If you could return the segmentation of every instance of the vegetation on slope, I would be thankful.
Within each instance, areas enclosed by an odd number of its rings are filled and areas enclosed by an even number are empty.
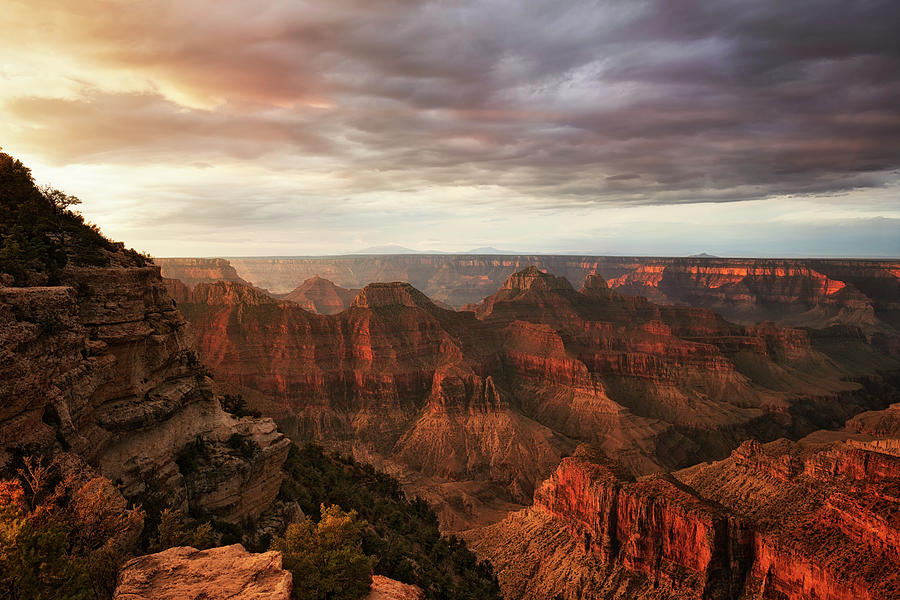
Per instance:
[[[335,506],[326,507],[322,504],[321,517],[316,524],[306,515],[299,521],[289,525],[284,535],[273,540],[272,549],[282,552],[284,569],[291,570],[293,583],[292,596],[295,600],[356,600],[369,592],[373,559],[363,553],[361,546],[362,537],[367,523],[358,519],[355,511],[346,512]]]
[[[89,600],[111,598],[120,565],[124,562],[131,539],[140,529],[144,513],[139,509],[126,510],[111,492],[109,481],[101,477],[79,480],[74,476],[63,477],[56,464],[25,458],[16,476],[0,479],[0,597],[21,600],[52,598],[62,600]]]
[[[82,216],[70,210],[71,206],[79,204],[80,199],[49,187],[37,187],[28,168],[10,155],[0,152],[0,273],[8,274],[18,284],[58,283],[60,270],[68,263],[103,266],[109,264],[111,253],[132,264],[142,266],[149,258],[132,250],[126,250],[123,243],[112,241],[103,236],[96,225],[86,222]]]
[[[500,598],[499,584],[489,563],[479,561],[456,536],[443,537],[439,532],[437,516],[424,501],[418,498],[411,501],[406,498],[397,480],[367,464],[358,463],[351,458],[325,453],[321,447],[308,444],[302,447],[293,446],[284,467],[288,475],[282,486],[281,495],[283,500],[298,502],[305,513],[319,521],[321,505],[337,505],[346,510],[356,511],[367,523],[362,534],[361,548],[365,554],[375,557],[374,572],[403,582],[417,585],[425,591],[427,597],[435,599]]]

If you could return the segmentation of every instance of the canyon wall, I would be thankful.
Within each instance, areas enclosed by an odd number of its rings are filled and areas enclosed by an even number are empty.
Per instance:
[[[188,325],[166,292],[157,267],[112,266],[108,267],[68,267],[64,273],[64,285],[55,287],[0,287],[0,441],[0,462],[10,464],[23,454],[50,455],[69,450],[111,480],[128,499],[150,493],[165,495],[169,505],[184,510],[201,510],[227,522],[260,515],[275,499],[282,477],[281,467],[290,444],[270,419],[235,418],[222,410],[212,382],[198,359]],[[191,445],[202,448],[202,457],[187,471],[177,459]],[[258,450],[249,458],[231,448],[236,435]]]
[[[172,259],[159,259],[155,262],[162,267],[162,277],[178,279],[191,289],[199,283],[208,283],[218,281],[232,281],[250,285],[251,283],[241,278],[228,260],[220,258],[176,258]]]
[[[227,260],[243,278],[274,293],[286,293],[316,274],[344,287],[358,288],[372,282],[406,281],[435,300],[457,307],[477,302],[494,292],[511,274],[531,265],[564,277],[577,286],[590,274],[600,274],[613,288],[624,293],[644,296],[663,304],[682,304],[710,308],[732,320],[743,322],[771,320],[791,325],[821,327],[837,323],[853,324],[874,331],[888,326],[895,334],[900,325],[900,260],[863,260],[615,257],[547,255],[498,256],[462,255],[404,255],[370,256],[355,255],[330,257],[232,258]],[[209,273],[215,272],[221,259],[159,259],[165,276],[193,282],[197,261],[209,261]]]
[[[707,600],[769,599],[886,600],[900,596],[898,541],[900,537],[900,456],[897,438],[877,441],[835,440],[836,435],[823,432],[796,443],[783,440],[766,445],[747,441],[723,461],[703,464],[669,475],[655,475],[635,481],[601,453],[581,446],[536,492],[533,507],[510,515],[500,523],[465,533],[471,547],[495,564],[506,598],[629,598],[693,598]]]

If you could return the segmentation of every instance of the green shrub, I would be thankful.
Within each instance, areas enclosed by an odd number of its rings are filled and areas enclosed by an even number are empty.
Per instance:
[[[325,453],[321,447],[309,443],[301,448],[293,444],[284,467],[287,474],[280,491],[281,500],[298,502],[302,510],[315,521],[320,517],[321,505],[337,505],[356,512],[367,524],[362,533],[362,552],[375,558],[374,573],[421,587],[428,598],[437,599],[500,598],[499,585],[490,564],[485,561],[479,562],[462,541],[454,537],[443,538],[438,528],[438,519],[427,503],[419,498],[407,500],[397,479],[374,469],[371,465],[358,463],[351,458]]]
[[[250,416],[258,419],[261,415],[260,411],[250,409],[247,403],[241,394],[233,395],[226,394],[221,398],[222,409],[238,418]]]
[[[208,522],[201,523],[194,527],[188,527],[183,514],[171,508],[166,508],[161,512],[156,539],[151,543],[150,552],[158,552],[172,547],[183,546],[189,546],[199,549],[205,549],[214,546],[217,542],[217,535],[213,532],[212,525]]]
[[[0,598],[29,599],[105,600],[111,597],[118,571],[128,552],[121,547],[120,535],[140,526],[144,516],[141,510],[125,511],[109,492],[109,482],[97,476],[85,481],[70,477],[62,477],[53,463],[46,465],[40,460],[27,457],[19,462],[22,466],[15,478],[0,479]]]
[[[366,523],[359,520],[356,511],[345,512],[339,506],[320,506],[321,517],[316,524],[306,515],[301,521],[289,525],[284,535],[273,540],[271,548],[283,552],[283,566],[293,574],[293,588],[292,597],[296,600],[355,600],[367,594],[370,588],[373,559],[362,552],[362,533]]]

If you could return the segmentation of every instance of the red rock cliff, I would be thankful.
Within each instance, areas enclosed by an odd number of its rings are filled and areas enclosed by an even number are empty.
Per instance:
[[[849,323],[876,330],[888,325],[895,336],[900,324],[900,305],[897,300],[900,283],[900,265],[897,261],[748,259],[567,256],[509,256],[398,255],[394,256],[353,256],[287,259],[230,259],[230,263],[246,279],[261,287],[285,294],[303,281],[318,274],[346,287],[360,287],[370,282],[406,281],[435,299],[457,307],[476,302],[495,291],[510,275],[531,265],[563,276],[573,283],[581,282],[589,274],[600,274],[621,292],[646,296],[656,301],[712,308],[731,319],[751,321],[774,320],[793,325],[824,326],[831,323]]]
[[[576,597],[684,598],[734,600],[805,600],[811,598],[834,600],[891,600],[900,596],[900,506],[897,440],[869,442],[833,442],[835,434],[822,432],[801,442],[745,443],[724,461],[702,464],[671,475],[646,477],[634,482],[605,457],[582,448],[571,458],[564,459],[554,474],[536,491],[534,507],[511,515],[502,522],[465,534],[471,548],[493,562],[507,598]]]

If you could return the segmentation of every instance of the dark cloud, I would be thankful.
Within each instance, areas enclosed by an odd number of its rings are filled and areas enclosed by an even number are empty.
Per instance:
[[[27,142],[55,161],[215,162],[217,157],[264,162],[270,169],[306,169],[310,158],[340,181],[340,191],[425,189],[430,187],[500,185],[520,196],[533,196],[537,206],[592,203],[654,203],[743,200],[789,194],[830,194],[897,181],[900,153],[900,4],[894,0],[634,0],[583,0],[565,3],[524,0],[268,2],[264,3],[172,2],[38,2],[54,20],[59,48],[105,73],[131,73],[153,84],[141,94],[97,90],[104,82],[87,79],[81,96],[56,99],[33,97],[6,98],[4,112],[33,130]]]

